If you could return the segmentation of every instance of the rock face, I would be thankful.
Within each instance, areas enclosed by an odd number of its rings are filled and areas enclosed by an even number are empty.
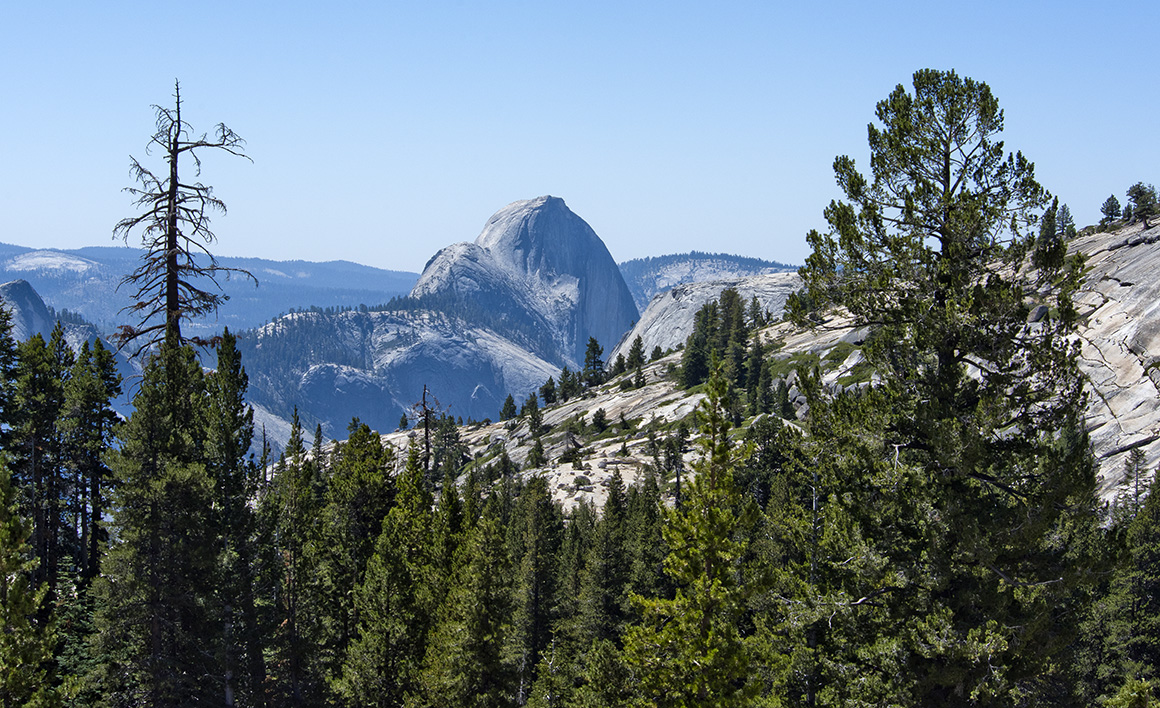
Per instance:
[[[608,350],[638,317],[637,308],[620,272],[604,244],[586,222],[571,211],[560,197],[546,196],[510,204],[491,217],[474,243],[459,243],[443,249],[429,262],[410,296],[447,312],[460,308],[486,315],[488,325],[501,335],[525,345],[546,360],[575,367],[582,363],[589,337],[594,337]]]
[[[287,419],[296,406],[307,429],[321,423],[326,437],[341,437],[353,416],[381,431],[393,430],[403,414],[422,398],[424,385],[448,414],[466,419],[495,419],[508,393],[526,396],[559,370],[514,342],[457,317],[423,310],[413,311],[322,313],[315,312],[290,314],[239,339],[251,382],[251,400],[272,416]],[[284,357],[288,345],[297,351],[291,359]],[[272,431],[276,444],[285,443],[285,438]]]
[[[693,251],[689,253],[634,259],[620,264],[620,269],[638,308],[643,311],[657,294],[683,284],[712,281],[737,280],[753,276],[785,272],[796,272],[798,267],[761,259],[734,255]]]
[[[787,297],[802,285],[796,272],[777,272],[743,278],[682,284],[654,296],[638,322],[623,338],[608,358],[613,361],[618,354],[627,355],[632,342],[637,336],[641,337],[646,355],[657,346],[664,350],[683,344],[692,332],[696,312],[708,302],[717,298],[727,287],[733,287],[747,304],[755,295],[762,307],[775,317],[782,313]]]
[[[1070,247],[1086,254],[1088,271],[1076,300],[1081,319],[1078,335],[1081,345],[1081,368],[1091,383],[1087,425],[1100,469],[1101,497],[1111,501],[1124,487],[1124,462],[1130,449],[1141,448],[1147,457],[1147,467],[1154,471],[1160,459],[1160,287],[1160,226],[1144,231],[1139,224],[1120,231],[1079,236]]]
[[[10,311],[12,328],[11,335],[14,341],[21,342],[38,333],[47,341],[55,324],[44,302],[34,288],[26,280],[15,280],[0,285],[0,300]]]

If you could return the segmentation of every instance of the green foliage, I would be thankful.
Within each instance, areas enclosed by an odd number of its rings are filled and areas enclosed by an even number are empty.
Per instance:
[[[1041,279],[1045,281],[1053,280],[1055,276],[1065,263],[1066,254],[1065,231],[1057,224],[1057,214],[1060,209],[1057,198],[1044,213],[1040,225],[1039,235],[1035,242],[1035,247],[1032,254],[1033,265],[1041,271]],[[1074,224],[1070,228],[1074,233]]]
[[[436,560],[433,556],[431,497],[427,491],[417,446],[411,445],[405,470],[396,480],[396,503],[386,515],[355,599],[359,622],[357,636],[344,656],[341,677],[336,680],[337,693],[352,705],[367,706],[400,706],[420,689],[420,674],[436,598],[432,597]]]
[[[825,211],[831,232],[807,236],[814,250],[801,274],[815,301],[845,305],[859,324],[879,327],[863,351],[882,378],[882,386],[867,393],[841,395],[832,404],[811,400],[811,432],[819,444],[813,464],[833,465],[832,479],[841,480],[839,512],[859,567],[836,568],[856,634],[843,642],[862,649],[827,669],[835,682],[854,667],[877,682],[877,700],[943,704],[953,695],[971,695],[977,700],[1013,701],[1052,682],[1053,662],[1067,649],[1077,595],[1091,562],[1067,542],[1083,536],[1094,519],[1094,469],[1081,421],[1085,398],[1073,348],[1066,341],[1072,322],[1064,316],[1028,332],[1023,297],[1027,234],[1045,197],[1023,155],[1004,155],[999,135],[1004,118],[987,85],[949,73],[923,69],[915,74],[913,95],[900,85],[876,110],[881,126],[870,125],[872,181],[861,175],[847,156],[834,161],[838,182],[849,202],[833,201]],[[1076,272],[1069,268],[1058,298],[1060,311],[1068,309]]]
[[[740,584],[739,565],[745,548],[736,538],[755,522],[754,507],[744,503],[733,485],[733,468],[739,457],[728,439],[728,423],[722,406],[727,386],[719,369],[709,383],[708,396],[702,405],[702,455],[682,509],[669,513],[663,536],[671,551],[665,562],[665,571],[677,584],[676,596],[671,600],[638,598],[644,613],[643,623],[628,630],[625,639],[625,655],[639,678],[642,697],[658,706],[745,705],[754,697],[756,686],[748,682],[750,655],[739,631],[747,596],[760,586]]]
[[[114,454],[112,466],[120,482],[112,515],[112,534],[119,542],[110,549],[97,584],[99,645],[104,662],[99,670],[109,695],[117,700],[152,705],[173,705],[211,699],[220,695],[217,685],[202,678],[221,675],[216,664],[216,652],[206,650],[206,638],[217,634],[212,610],[218,546],[215,542],[213,505],[214,483],[205,466],[206,421],[204,376],[192,349],[166,342],[147,364],[132,415],[124,428],[121,448]]]
[[[542,440],[537,438],[534,443],[532,448],[527,458],[527,467],[542,467],[548,462]]]
[[[1157,691],[1153,682],[1148,680],[1130,679],[1119,689],[1115,695],[1104,701],[1103,705],[1109,708],[1150,708],[1160,705],[1160,699],[1156,698]]]
[[[514,397],[510,394],[508,394],[500,411],[500,421],[512,420],[518,413]]]
[[[394,503],[395,485],[387,474],[395,467],[394,449],[383,445],[379,435],[366,425],[352,422],[350,438],[333,450],[321,508],[317,544],[312,555],[317,565],[313,580],[317,585],[316,606],[313,613],[320,630],[311,638],[315,646],[312,668],[321,672],[327,681],[332,681],[339,675],[346,650],[356,633],[357,613],[351,590],[362,581],[385,517]]]
[[[1120,218],[1121,214],[1121,206],[1114,194],[1108,197],[1101,207],[1101,213],[1104,217],[1101,221],[1101,225],[1106,225]]]
[[[520,415],[526,418],[529,426],[529,432],[533,437],[538,438],[543,428],[543,414],[540,408],[536,394],[532,392],[521,408]]]
[[[1077,233],[1074,219],[1067,204],[1066,203],[1059,206],[1057,217],[1057,232],[1060,238],[1066,241],[1072,240],[1076,237]]]
[[[0,303],[0,448],[10,449],[11,431],[16,421],[16,407],[15,392],[17,377],[17,345],[12,337],[11,313],[5,304]]]
[[[645,364],[644,351],[644,344],[639,334],[632,342],[626,362],[626,369],[631,370],[640,368]]]
[[[18,514],[10,472],[0,454],[0,701],[6,706],[61,706],[60,696],[53,684],[52,660],[55,643],[54,626],[37,623],[36,618],[48,591],[47,585],[33,586],[30,578],[37,561],[28,559],[30,527]]]
[[[628,589],[631,561],[629,557],[626,497],[622,478],[618,471],[609,479],[608,494],[602,516],[596,526],[594,540],[588,552],[582,577],[577,621],[579,637],[586,644],[596,640],[618,640],[623,631],[630,612]]]
[[[1138,220],[1143,222],[1145,229],[1150,228],[1149,219],[1155,215],[1157,208],[1157,196],[1155,187],[1150,184],[1146,185],[1142,182],[1138,182],[1127,189],[1127,195],[1131,203],[1132,211],[1131,217],[1133,221]]]
[[[599,408],[592,414],[592,429],[598,434],[602,433],[607,429],[608,425],[607,415],[603,408]]]
[[[517,542],[512,550],[513,568],[515,573],[513,627],[508,653],[513,659],[520,691],[519,701],[523,702],[534,678],[534,671],[551,642],[553,622],[556,616],[558,573],[557,560],[563,534],[563,515],[551,498],[545,477],[536,476],[531,478],[521,492],[515,517]]]
[[[550,405],[555,403],[557,399],[557,395],[556,384],[554,378],[550,376],[549,378],[539,390],[539,394],[545,405]]]
[[[612,367],[607,372],[607,378],[612,379],[623,374],[627,369],[627,363],[623,354],[618,354],[618,355]]]
[[[590,337],[587,345],[583,367],[581,374],[584,386],[593,387],[605,382],[606,374],[602,357],[603,349],[594,337]]]
[[[515,667],[503,651],[512,632],[511,617],[512,598],[510,584],[511,568],[505,548],[499,518],[499,502],[493,498],[487,504],[478,524],[469,534],[465,544],[463,564],[459,567],[448,595],[437,614],[437,623],[431,634],[421,677],[424,700],[430,705],[475,706],[481,708],[497,708],[511,705],[514,699]]]

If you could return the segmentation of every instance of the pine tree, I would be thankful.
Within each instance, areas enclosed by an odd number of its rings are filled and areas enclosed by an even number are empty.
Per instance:
[[[71,508],[74,528],[80,530],[76,551],[81,578],[90,579],[99,573],[100,546],[107,536],[101,520],[108,505],[110,472],[105,463],[105,452],[113,446],[113,433],[119,418],[112,407],[113,399],[121,393],[121,382],[112,353],[97,339],[91,349],[87,341],[83,343],[63,390],[64,404],[57,426],[62,438],[65,458],[73,475]]]
[[[204,465],[205,421],[205,387],[202,371],[192,350],[167,341],[147,364],[131,417],[123,429],[121,446],[113,457],[113,468],[119,480],[111,530],[119,542],[110,549],[97,583],[99,644],[104,662],[99,672],[111,700],[150,706],[176,706],[221,699],[215,642],[207,643],[206,637],[220,636],[213,612],[219,546],[214,539],[213,482]]]
[[[554,378],[550,376],[543,386],[540,387],[539,392],[540,397],[546,406],[556,403],[557,395],[556,384]]]
[[[512,559],[515,573],[513,622],[510,653],[513,657],[517,674],[516,702],[524,703],[531,689],[537,667],[550,642],[552,624],[556,615],[556,604],[558,572],[556,564],[563,531],[562,514],[553,502],[544,477],[533,476],[520,494],[516,519],[516,533],[520,535],[521,555]]]
[[[250,503],[257,495],[260,470],[249,455],[254,433],[253,410],[245,401],[249,381],[237,347],[237,338],[226,328],[217,347],[217,367],[207,378],[206,466],[214,487],[215,527],[221,554],[220,563],[221,580],[217,584],[217,603],[222,613],[221,657],[222,681],[226,706],[235,704],[235,684],[239,684],[249,705],[265,705],[265,664],[257,604],[257,521]]]
[[[11,314],[4,303],[0,301],[0,449],[10,450],[12,431],[16,423],[16,408],[15,391],[17,376],[17,345],[12,337]]]
[[[1045,211],[1040,224],[1039,236],[1035,243],[1035,247],[1032,256],[1033,265],[1042,271],[1042,279],[1049,280],[1054,276],[1065,263],[1066,251],[1066,244],[1063,239],[1063,234],[1057,225],[1058,199],[1055,199],[1050,207]]]
[[[500,420],[503,421],[509,420],[516,417],[518,413],[513,395],[509,394],[506,398],[500,412]]]
[[[626,497],[622,478],[618,470],[609,480],[608,495],[601,518],[597,524],[594,541],[589,549],[580,590],[578,623],[580,635],[586,644],[598,640],[618,640],[623,632],[629,615],[628,586],[631,571],[626,514]]]
[[[1130,200],[1132,209],[1131,219],[1142,221],[1145,229],[1150,229],[1149,219],[1155,215],[1157,207],[1157,196],[1155,187],[1150,184],[1146,185],[1142,182],[1138,182],[1127,189],[1127,195]]]
[[[267,559],[263,574],[274,588],[275,606],[271,623],[276,629],[270,641],[270,691],[273,704],[301,706],[312,702],[320,689],[320,681],[313,668],[315,620],[319,613],[318,590],[319,559],[316,549],[321,532],[318,527],[322,501],[315,493],[315,460],[307,460],[298,413],[296,408],[292,413],[290,437],[271,484],[262,499],[260,513],[271,537],[272,552]]]
[[[352,590],[362,580],[377,537],[394,499],[395,487],[387,473],[395,466],[394,448],[382,444],[380,436],[357,419],[350,424],[350,438],[335,449],[332,455],[321,516],[320,543],[317,549],[319,566],[315,576],[320,594],[315,620],[319,627],[312,664],[329,682],[338,676],[346,650],[356,631],[356,610]]]
[[[543,427],[543,415],[540,409],[536,393],[531,393],[521,408],[520,415],[527,418],[529,433],[532,437],[538,438]]]
[[[224,124],[218,124],[216,138],[194,137],[191,125],[183,119],[179,84],[175,82],[174,105],[172,109],[155,106],[156,130],[149,143],[160,148],[165,157],[165,173],[160,177],[131,157],[131,171],[140,186],[127,188],[143,211],[138,215],[121,220],[114,229],[114,235],[127,241],[132,232],[139,230],[147,253],[136,270],[122,279],[121,284],[136,288],[132,296],[134,303],[126,309],[140,317],[138,325],[122,325],[117,337],[121,346],[143,337],[136,354],[172,336],[178,342],[205,343],[196,338],[182,338],[181,320],[213,312],[226,300],[226,296],[198,287],[205,278],[217,286],[217,277],[239,274],[256,281],[248,271],[221,266],[207,248],[216,239],[209,227],[209,211],[225,212],[225,204],[213,194],[212,188],[179,176],[181,157],[192,158],[198,174],[202,165],[198,153],[207,150],[218,150],[247,159],[243,151],[244,141]]]
[[[423,694],[427,705],[474,706],[478,708],[499,708],[513,705],[515,694],[514,666],[503,651],[512,630],[510,569],[501,528],[501,501],[494,497],[488,501],[478,524],[470,533],[466,542],[463,564],[458,569],[454,583],[437,616],[437,623],[430,636],[422,674]]]
[[[623,354],[618,354],[617,357],[612,366],[607,373],[607,379],[613,379],[622,374],[627,370],[627,363]]]
[[[681,383],[684,388],[690,388],[704,382],[709,374],[709,363],[714,340],[717,315],[716,302],[710,302],[703,306],[695,315],[693,332],[686,341],[681,360]]]
[[[1128,677],[1155,679],[1160,678],[1160,595],[1160,492],[1160,476],[1154,476],[1146,499],[1128,528],[1128,571],[1124,582],[1129,600],[1130,637],[1127,643]]]
[[[37,586],[47,584],[48,599],[42,610],[41,621],[47,621],[49,609],[56,600],[63,552],[64,501],[68,496],[68,483],[62,436],[57,424],[64,408],[65,383],[73,363],[71,352],[64,341],[63,329],[58,321],[48,344],[38,333],[19,345],[15,385],[16,423],[12,431],[12,453],[16,454],[15,467],[21,486],[21,501],[32,521],[31,551],[40,561],[33,571],[32,582]]]
[[[587,346],[583,368],[581,373],[583,385],[587,387],[594,387],[604,382],[606,377],[604,363],[602,359],[603,349],[594,337],[590,337]]]
[[[1075,322],[1070,296],[1077,284],[1077,269],[1069,266],[1055,297],[1060,315],[1033,332],[1026,329],[1028,276],[1023,269],[1031,230],[1046,197],[1023,155],[1003,155],[1003,115],[987,85],[946,72],[923,70],[915,73],[913,94],[901,85],[877,107],[878,125],[869,126],[872,180],[861,175],[847,156],[834,161],[838,181],[849,201],[835,201],[824,211],[832,231],[808,234],[813,251],[802,273],[810,299],[816,304],[839,303],[848,308],[859,325],[876,325],[879,331],[863,350],[883,381],[873,408],[844,395],[832,410],[835,431],[824,441],[832,455],[835,437],[848,427],[862,431],[859,444],[847,452],[841,477],[859,481],[845,492],[862,505],[849,508],[866,553],[894,576],[870,569],[872,592],[884,593],[882,624],[859,641],[872,648],[894,637],[894,653],[874,651],[886,701],[902,693],[921,703],[944,703],[966,694],[1007,700],[1051,681],[1052,658],[1067,647],[1067,629],[1075,627],[1072,590],[1084,580],[1087,560],[1069,555],[1067,540],[1094,520],[1094,471],[1082,425],[1083,385],[1067,335]],[[899,588],[880,587],[887,577],[912,579]],[[790,313],[803,324],[809,315],[799,307]],[[811,403],[810,417],[824,413]]]
[[[1121,206],[1114,194],[1108,197],[1101,207],[1101,213],[1104,217],[1101,221],[1101,225],[1106,225],[1120,218],[1121,214]]]
[[[542,440],[537,437],[529,454],[527,460],[527,467],[540,467],[546,464],[548,460]]]
[[[1059,206],[1057,217],[1057,232],[1062,241],[1069,241],[1075,238],[1077,234],[1074,219],[1067,204],[1066,203]]]
[[[640,368],[645,364],[644,347],[641,337],[637,335],[630,346],[629,353],[626,362],[626,368],[630,370]]]
[[[405,470],[397,479],[396,503],[385,517],[363,580],[358,587],[355,600],[359,618],[358,633],[344,659],[336,690],[349,704],[363,706],[402,706],[407,697],[418,694],[420,673],[433,609],[431,593],[435,561],[431,533],[431,497],[427,490],[417,446],[411,445]]]
[[[61,704],[52,673],[52,660],[56,642],[53,625],[36,622],[36,616],[46,599],[47,585],[33,585],[30,580],[36,560],[30,559],[28,541],[30,534],[29,524],[19,516],[11,475],[0,452],[0,704],[7,706],[43,706],[47,708]]]
[[[678,586],[673,600],[636,598],[644,610],[644,623],[630,628],[625,637],[625,652],[629,663],[639,673],[642,698],[658,706],[745,705],[753,698],[756,686],[748,682],[750,655],[738,630],[748,594],[759,588],[741,586],[739,565],[745,548],[738,539],[756,519],[752,507],[743,503],[733,484],[733,469],[738,457],[730,442],[723,403],[727,384],[719,366],[710,380],[707,397],[700,410],[702,422],[702,457],[696,464],[696,478],[688,486],[683,508],[669,513],[663,534],[670,549],[664,568]]]

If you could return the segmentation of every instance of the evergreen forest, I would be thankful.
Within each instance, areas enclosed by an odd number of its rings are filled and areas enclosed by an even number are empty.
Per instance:
[[[843,198],[829,204],[785,316],[802,329],[824,328],[836,312],[867,328],[865,377],[849,387],[826,387],[808,361],[794,375],[809,412],[796,416],[762,333],[771,315],[729,290],[701,309],[672,373],[683,387],[704,393],[696,413],[656,446],[654,462],[637,483],[612,474],[603,505],[560,506],[543,475],[521,470],[504,453],[484,462],[468,458],[451,417],[424,414],[407,448],[396,448],[355,418],[344,441],[328,443],[294,419],[289,445],[275,458],[263,444],[246,398],[249,382],[237,337],[227,330],[210,343],[183,337],[182,320],[212,309],[214,295],[177,287],[206,265],[146,258],[135,275],[145,317],[120,333],[145,366],[140,381],[121,381],[103,344],[70,349],[60,328],[15,343],[9,313],[0,307],[0,692],[4,706],[559,706],[1145,706],[1160,703],[1160,501],[1150,463],[1137,449],[1123,473],[1136,483],[1112,506],[1096,501],[1097,468],[1084,427],[1085,384],[1076,363],[1074,294],[1084,261],[1066,252],[1069,224],[1023,154],[1004,151],[1002,112],[986,84],[948,72],[923,70],[877,105],[868,174],[844,156],[833,164]],[[500,418],[531,420],[537,445],[544,411],[619,376],[625,388],[645,386],[643,344],[607,368],[594,338],[581,370],[550,379],[522,405],[510,396]],[[177,99],[175,114],[160,108],[156,143],[175,161],[184,149],[240,149],[235,135],[188,140]],[[174,200],[142,179],[149,219],[124,221],[124,229],[154,228],[159,255],[184,247],[167,228]],[[130,385],[135,411],[119,420],[110,403]],[[614,426],[598,408],[583,438]],[[1029,309],[1047,302],[1048,316],[1030,324]]]

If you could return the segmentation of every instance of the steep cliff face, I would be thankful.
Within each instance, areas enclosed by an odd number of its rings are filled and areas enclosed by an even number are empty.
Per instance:
[[[410,295],[444,308],[460,306],[489,312],[489,326],[502,335],[523,342],[544,359],[574,367],[582,363],[588,338],[593,336],[608,350],[639,316],[636,306],[615,262],[596,233],[559,198],[546,196],[512,203],[491,217],[474,243],[455,244],[442,250],[430,261]],[[541,332],[546,336],[528,338],[527,332]]]
[[[0,299],[10,312],[12,329],[11,334],[14,341],[21,342],[40,332],[47,341],[55,324],[44,302],[34,288],[26,280],[15,280],[0,285]]]

